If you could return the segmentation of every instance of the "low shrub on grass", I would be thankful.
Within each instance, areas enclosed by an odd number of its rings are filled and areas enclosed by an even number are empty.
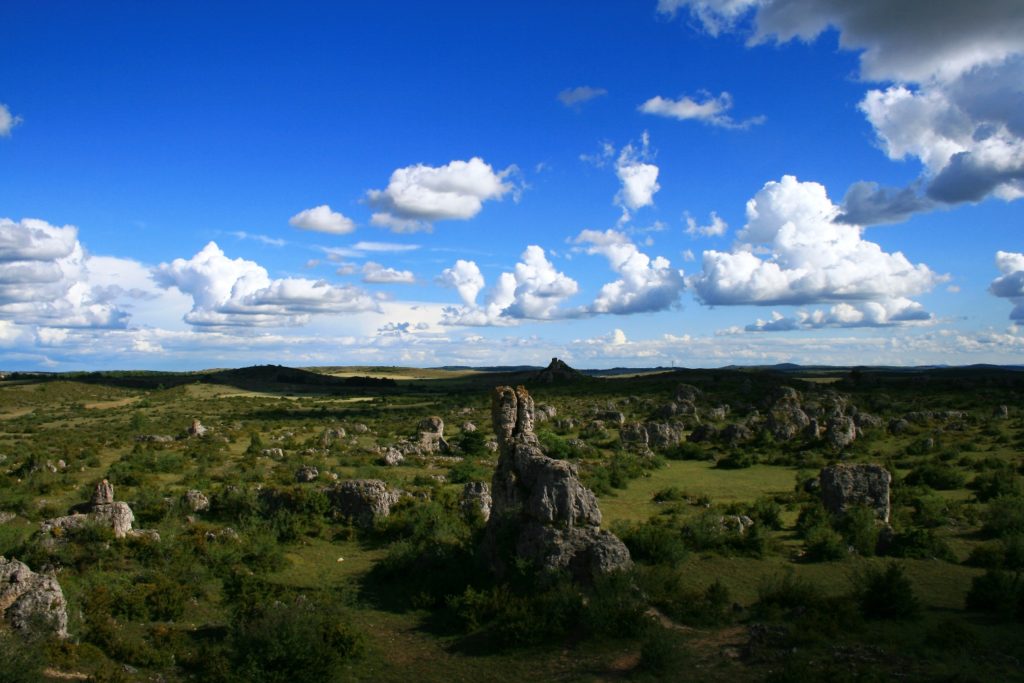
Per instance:
[[[966,608],[973,610],[991,612],[1008,619],[1024,620],[1024,581],[1020,572],[1012,573],[997,569],[988,569],[984,575],[974,578],[970,589],[966,597]]]
[[[687,551],[680,529],[674,525],[656,520],[636,524],[621,523],[614,526],[614,531],[629,549],[632,557],[638,561],[653,563],[677,564],[685,559]]]
[[[906,483],[910,485],[925,485],[937,490],[952,490],[960,488],[964,485],[966,477],[959,469],[940,462],[931,462],[916,466],[905,478]]]
[[[906,576],[902,567],[893,561],[883,567],[870,567],[859,573],[854,575],[854,595],[864,616],[870,619],[894,619],[901,620],[914,619],[920,616],[921,604],[915,595],[910,581]]]

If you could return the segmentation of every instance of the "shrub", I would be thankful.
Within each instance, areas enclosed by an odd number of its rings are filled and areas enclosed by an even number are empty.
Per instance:
[[[866,557],[874,555],[878,540],[879,532],[874,511],[863,506],[851,507],[837,520],[835,526],[842,535],[847,544],[859,554]]]
[[[965,482],[965,475],[958,469],[942,463],[933,462],[923,464],[916,467],[906,476],[905,481],[911,485],[918,485],[922,484],[938,490],[954,490],[962,487]]]
[[[972,610],[996,612],[1005,618],[1011,618],[1015,617],[1019,620],[1024,619],[1024,587],[1020,573],[1013,574],[997,569],[989,569],[984,575],[974,578],[970,589],[966,597],[966,607]]]
[[[728,622],[731,618],[731,596],[727,587],[717,580],[702,590],[690,587],[684,580],[684,574],[679,568],[662,565],[638,568],[636,575],[637,583],[649,602],[675,621],[696,626],[705,626],[718,625]]]
[[[782,508],[774,499],[766,497],[760,497],[747,509],[747,514],[757,523],[765,528],[777,530],[782,528],[782,522],[781,518]]]
[[[1015,474],[1014,470],[997,460],[997,468],[977,475],[968,487],[974,490],[976,499],[981,502],[987,502],[995,498],[1003,496],[1020,496],[1024,490],[1021,484],[1020,477]]]
[[[482,457],[487,455],[486,442],[486,437],[481,430],[463,432],[456,443],[465,457]]]
[[[928,559],[940,559],[953,562],[957,559],[948,544],[931,529],[925,529],[912,527],[901,531],[894,536],[886,554],[894,557]]]
[[[653,563],[677,564],[685,559],[687,550],[679,529],[655,520],[651,520],[640,524],[619,524],[615,526],[615,532],[626,545],[635,560]]]
[[[805,544],[804,542],[805,558],[811,561],[830,561],[841,560],[848,556],[849,552],[847,543],[843,536],[827,525],[819,525],[806,530],[804,534]]]
[[[703,448],[699,444],[688,442],[683,442],[672,446],[665,451],[665,456],[671,460],[693,460],[700,461],[713,460],[714,456],[712,452]]]
[[[902,567],[894,562],[890,562],[883,568],[871,567],[854,577],[854,594],[865,617],[873,619],[913,619],[918,617],[921,609],[920,602],[914,594],[910,580],[906,576]]]
[[[748,451],[735,451],[725,458],[717,461],[715,467],[721,469],[744,469],[753,466],[757,461],[755,455]]]
[[[983,532],[991,536],[998,537],[1024,533],[1024,496],[1001,496],[991,500],[984,515]]]

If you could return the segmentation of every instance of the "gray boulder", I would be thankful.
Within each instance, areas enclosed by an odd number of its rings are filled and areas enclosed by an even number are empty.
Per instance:
[[[41,523],[40,532],[45,536],[62,536],[69,531],[93,524],[111,529],[115,538],[124,538],[132,534],[133,512],[127,503],[113,501],[114,493],[113,486],[105,479],[95,486],[93,495],[88,503],[74,506],[69,515],[50,519]]]
[[[348,480],[327,490],[328,496],[339,513],[349,521],[364,528],[373,526],[378,520],[385,518],[390,514],[391,506],[398,502],[401,492],[389,488],[387,484],[381,480],[369,479],[367,480]]]
[[[207,428],[203,425],[199,419],[193,419],[188,428],[187,429],[188,437],[201,437],[205,436],[207,432]]]
[[[193,512],[200,512],[209,510],[210,504],[208,497],[198,490],[190,489],[184,494],[183,499],[189,510]]]
[[[803,433],[810,423],[810,419],[801,406],[799,394],[793,389],[789,387],[779,387],[774,394],[775,398],[768,411],[767,422],[768,429],[775,439],[781,441],[788,441]]]
[[[388,447],[384,449],[381,458],[381,462],[385,465],[391,467],[397,466],[404,462],[405,458],[401,451],[394,447]]]
[[[42,626],[60,638],[67,638],[67,604],[60,585],[54,577],[33,572],[26,564],[14,559],[9,560],[0,555],[0,618],[15,630],[25,632],[37,625]]]
[[[465,515],[469,516],[479,513],[486,522],[489,519],[492,505],[492,499],[489,485],[483,482],[471,481],[465,484],[462,490],[460,501],[460,505],[461,509]]]
[[[535,408],[535,418],[537,422],[545,422],[554,419],[557,415],[557,409],[553,406],[546,404],[538,404]]]
[[[648,449],[649,438],[647,430],[643,424],[635,422],[623,425],[620,429],[620,440],[623,445],[629,448],[644,450]]]
[[[853,418],[846,416],[837,416],[828,419],[825,437],[828,444],[835,450],[840,450],[847,447],[854,442],[857,437],[857,429]]]
[[[575,465],[568,462],[551,459],[544,454],[533,431],[534,419],[534,403],[525,388],[496,387],[492,400],[492,419],[500,450],[499,460],[491,484],[492,506],[487,529],[487,549],[496,572],[504,574],[512,558],[503,555],[501,539],[512,539],[515,557],[526,560],[541,570],[569,570],[577,580],[590,581],[597,575],[632,566],[628,550],[614,534],[600,529],[601,515],[595,494],[581,484]]]
[[[313,466],[303,466],[296,471],[295,478],[297,483],[308,483],[316,480],[319,476],[319,471],[317,467]]]
[[[443,435],[444,429],[444,421],[438,416],[431,416],[421,421],[418,426],[417,446],[422,453],[428,453],[448,452],[449,446]]]
[[[838,464],[823,468],[819,476],[822,499],[825,506],[831,513],[842,515],[853,506],[866,506],[874,511],[879,520],[888,524],[890,515],[890,488],[893,476],[883,467],[876,464]]]

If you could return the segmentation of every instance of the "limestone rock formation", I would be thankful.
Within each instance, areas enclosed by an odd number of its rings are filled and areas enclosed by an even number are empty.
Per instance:
[[[377,520],[385,518],[390,514],[391,506],[398,502],[401,492],[389,488],[386,483],[380,480],[369,479],[367,480],[348,480],[327,490],[328,496],[341,515],[361,527],[371,527]]]
[[[47,520],[41,524],[40,531],[46,535],[61,535],[67,531],[79,528],[89,524],[96,524],[110,528],[117,539],[135,534],[132,529],[134,514],[126,502],[114,502],[113,486],[105,479],[97,485],[89,502],[72,508],[72,514]]]
[[[780,441],[788,441],[804,432],[810,423],[810,419],[801,406],[799,394],[793,389],[789,387],[779,387],[775,394],[768,413],[767,425],[773,437]]]
[[[696,401],[702,394],[701,390],[694,386],[686,384],[680,384],[676,389],[674,395],[676,401],[681,402],[688,401],[692,403]]]
[[[193,419],[187,431],[189,437],[201,437],[207,434],[207,428],[203,425],[199,419]]]
[[[465,484],[462,491],[460,501],[460,506],[463,512],[467,517],[478,512],[486,522],[489,519],[492,505],[492,499],[489,485],[483,482],[471,481]]]
[[[54,577],[33,572],[26,564],[14,559],[9,560],[0,555],[0,618],[17,631],[27,631],[37,624],[51,630],[57,637],[67,638],[67,604],[60,586]]]
[[[446,452],[449,450],[449,446],[443,435],[444,431],[444,423],[441,417],[435,416],[431,416],[421,421],[418,426],[417,446],[422,453],[431,453]]]
[[[853,418],[848,416],[836,416],[829,419],[826,428],[826,440],[833,449],[840,450],[850,445],[857,438],[857,429]]]
[[[823,502],[826,508],[834,514],[843,514],[851,507],[861,505],[869,507],[882,522],[888,523],[890,515],[890,488],[892,477],[889,471],[877,464],[839,464],[822,468],[819,477]]]
[[[557,409],[553,406],[546,404],[539,404],[535,406],[535,418],[537,422],[545,422],[554,419],[557,415]]]
[[[317,467],[313,466],[304,466],[297,469],[295,477],[297,483],[308,483],[316,480],[319,476],[319,471]]]
[[[467,421],[462,424],[461,429],[462,433],[468,433],[477,432],[477,427],[472,421]]]
[[[492,419],[500,450],[500,457],[492,480],[491,493],[493,500],[487,535],[488,550],[496,572],[503,573],[511,559],[507,553],[531,562],[540,570],[568,570],[577,580],[592,580],[595,576],[632,566],[628,550],[614,534],[600,529],[601,515],[595,495],[581,484],[575,465],[547,457],[541,449],[534,433],[534,403],[525,388],[496,387],[492,399]]]
[[[404,462],[405,458],[401,451],[394,447],[388,447],[383,450],[381,457],[381,462],[385,465],[390,467],[397,466],[403,462]]]
[[[189,510],[193,512],[200,512],[209,510],[210,504],[208,497],[198,490],[190,489],[184,494],[183,499]]]

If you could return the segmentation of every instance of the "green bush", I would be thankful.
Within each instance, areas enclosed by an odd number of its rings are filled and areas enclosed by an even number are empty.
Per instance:
[[[687,551],[680,529],[657,520],[651,520],[643,523],[635,524],[624,523],[615,525],[614,531],[627,546],[634,560],[653,563],[677,564],[685,559]]]
[[[906,483],[912,485],[925,485],[937,490],[954,490],[962,487],[966,480],[965,476],[958,468],[936,462],[921,464],[914,468],[905,478]]]
[[[810,561],[832,561],[844,559],[849,555],[849,549],[846,541],[842,535],[827,525],[819,525],[806,529],[803,533],[804,539],[804,558]]]
[[[984,515],[983,532],[990,536],[997,537],[1003,537],[1011,535],[1024,533],[1024,496],[1000,496],[991,500]]]
[[[921,609],[920,603],[913,591],[911,583],[900,565],[892,561],[883,568],[871,567],[854,576],[854,594],[859,604],[862,614],[869,619],[914,619],[919,617]]]
[[[879,532],[876,516],[873,510],[862,506],[857,506],[849,509],[840,517],[836,521],[834,526],[842,535],[846,543],[862,556],[868,557],[874,555],[878,540]]]
[[[458,447],[466,457],[485,457],[488,453],[486,447],[486,437],[482,430],[462,432],[457,442]]]
[[[1015,618],[1019,620],[1024,620],[1024,580],[1019,572],[1011,573],[996,569],[989,569],[984,575],[974,578],[970,589],[966,597],[966,607],[972,610],[994,612],[1005,618]]]

